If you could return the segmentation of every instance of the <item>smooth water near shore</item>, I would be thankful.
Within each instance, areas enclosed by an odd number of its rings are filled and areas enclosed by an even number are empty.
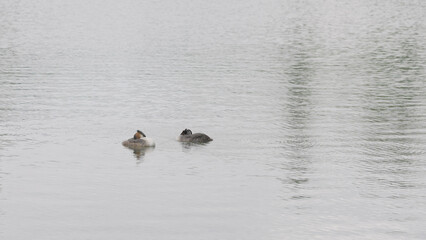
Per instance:
[[[7,1],[0,1],[0,239],[14,240],[41,239],[254,239],[426,239],[426,43],[426,3],[422,1],[199,1]],[[137,128],[156,140],[157,147],[146,151],[133,151],[122,146],[121,142],[132,136]],[[185,145],[175,140],[184,128],[207,134],[215,140],[207,145]]]

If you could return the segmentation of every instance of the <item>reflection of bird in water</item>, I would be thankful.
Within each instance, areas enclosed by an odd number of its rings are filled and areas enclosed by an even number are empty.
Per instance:
[[[178,138],[178,141],[192,143],[207,143],[213,140],[207,135],[203,133],[194,133],[194,135],[190,129],[184,129]]]
[[[140,164],[143,160],[146,154],[146,153],[151,152],[152,152],[154,148],[131,148],[129,149],[133,149],[134,157],[136,158],[137,162],[137,164]]]
[[[122,142],[123,145],[127,147],[154,147],[155,145],[155,143],[153,139],[146,137],[146,136],[142,131],[138,130],[137,131],[134,135],[133,138],[131,138],[127,140]]]
[[[191,148],[194,144],[195,146],[195,144],[187,142],[181,142],[182,147],[182,151],[186,153],[189,153],[191,150]]]
[[[190,152],[195,150],[196,151],[201,149],[207,146],[206,145],[206,144],[195,143],[189,142],[180,142],[182,147],[182,152],[186,153],[190,153]]]

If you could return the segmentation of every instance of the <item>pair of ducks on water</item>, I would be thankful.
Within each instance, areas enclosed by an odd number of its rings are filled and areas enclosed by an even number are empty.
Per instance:
[[[122,143],[124,146],[131,147],[153,147],[155,146],[155,142],[150,138],[146,137],[146,136],[142,131],[138,130],[137,131],[133,136],[134,137],[127,140]],[[205,143],[209,142],[213,140],[207,135],[203,133],[194,133],[194,135],[190,129],[184,129],[178,138],[178,141],[182,142],[197,143]]]

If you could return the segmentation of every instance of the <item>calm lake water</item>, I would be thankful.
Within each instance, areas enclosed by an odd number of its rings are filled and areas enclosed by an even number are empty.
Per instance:
[[[0,239],[11,240],[46,239],[177,239],[181,240],[230,239],[293,239],[426,239],[426,1],[295,1],[261,0],[105,1],[58,1],[2,0],[0,4]],[[144,151],[133,151],[122,146],[121,142],[132,136],[137,128],[156,140],[157,148]],[[184,145],[175,140],[184,128],[209,134],[215,141],[205,145]]]

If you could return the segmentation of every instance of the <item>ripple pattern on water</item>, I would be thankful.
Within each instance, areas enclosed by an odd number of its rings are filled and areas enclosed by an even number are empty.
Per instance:
[[[0,238],[10,239],[47,238],[133,239],[137,236],[155,239],[423,239],[426,233],[424,229],[426,133],[426,4],[421,1],[280,1],[274,0],[224,1],[76,1],[68,2],[4,0],[0,5]],[[131,137],[137,128],[156,140],[156,148],[151,151],[133,151],[120,146],[122,141]],[[175,140],[184,128],[208,134],[215,140],[207,145],[183,145]]]

